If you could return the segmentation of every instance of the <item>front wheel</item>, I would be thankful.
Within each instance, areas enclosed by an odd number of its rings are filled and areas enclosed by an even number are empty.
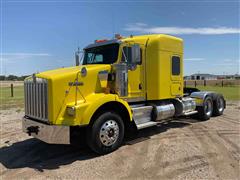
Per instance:
[[[122,143],[124,135],[124,126],[123,122],[121,118],[117,113],[113,112],[107,112],[103,113],[97,117],[92,125],[89,129],[87,133],[87,142],[90,148],[94,151],[99,154],[106,154],[111,152],[117,149]]]

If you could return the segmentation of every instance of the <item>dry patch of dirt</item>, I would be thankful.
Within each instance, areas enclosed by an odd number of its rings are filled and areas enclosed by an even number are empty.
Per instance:
[[[121,178],[128,179],[217,179],[239,179],[239,175],[240,168],[239,164],[240,156],[240,133],[239,102],[229,102],[229,104],[223,116],[213,117],[210,120],[201,122],[190,118],[176,120],[162,124],[158,126],[142,130],[132,138],[127,138],[123,146],[116,151],[110,154],[102,156],[97,156],[85,147],[81,149],[66,145],[50,145],[28,136],[21,131],[21,118],[24,113],[18,109],[1,110],[1,128],[0,134],[1,138],[0,147],[0,177],[3,179],[59,179],[117,179]]]

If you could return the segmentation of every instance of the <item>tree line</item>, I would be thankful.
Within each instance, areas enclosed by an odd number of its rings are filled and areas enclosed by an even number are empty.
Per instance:
[[[19,76],[13,75],[4,76],[6,75],[0,75],[0,81],[22,81],[27,77],[30,75]]]

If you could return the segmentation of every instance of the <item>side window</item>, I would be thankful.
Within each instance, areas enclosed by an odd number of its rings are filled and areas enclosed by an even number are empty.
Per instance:
[[[125,58],[128,60],[129,58],[130,57],[132,56],[131,52],[132,54],[131,47],[124,46],[126,47],[123,47],[122,57],[121,61],[124,62],[126,61]],[[140,65],[142,64],[142,49],[140,49],[141,56],[140,57],[140,62],[137,64]],[[131,64],[132,63],[128,61],[127,60],[127,64]]]
[[[176,56],[172,56],[172,75],[180,75],[180,57]]]

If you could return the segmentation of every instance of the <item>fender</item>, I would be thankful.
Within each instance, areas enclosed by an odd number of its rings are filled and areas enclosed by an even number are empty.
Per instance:
[[[93,94],[87,97],[86,99],[89,105],[88,106],[85,110],[83,114],[82,113],[82,118],[80,124],[81,125],[87,125],[89,124],[91,119],[93,115],[97,110],[99,108],[104,104],[108,102],[115,101],[116,101],[122,104],[127,109],[129,114],[130,120],[132,120],[132,114],[131,109],[127,102],[119,98],[117,95],[113,94],[108,94],[101,93],[97,94]]]
[[[191,93],[190,97],[197,99],[196,100],[196,105],[199,106],[203,106],[203,102],[206,97],[209,96],[211,97],[213,101],[215,101],[219,94],[214,92],[208,91],[200,91],[196,92]]]

